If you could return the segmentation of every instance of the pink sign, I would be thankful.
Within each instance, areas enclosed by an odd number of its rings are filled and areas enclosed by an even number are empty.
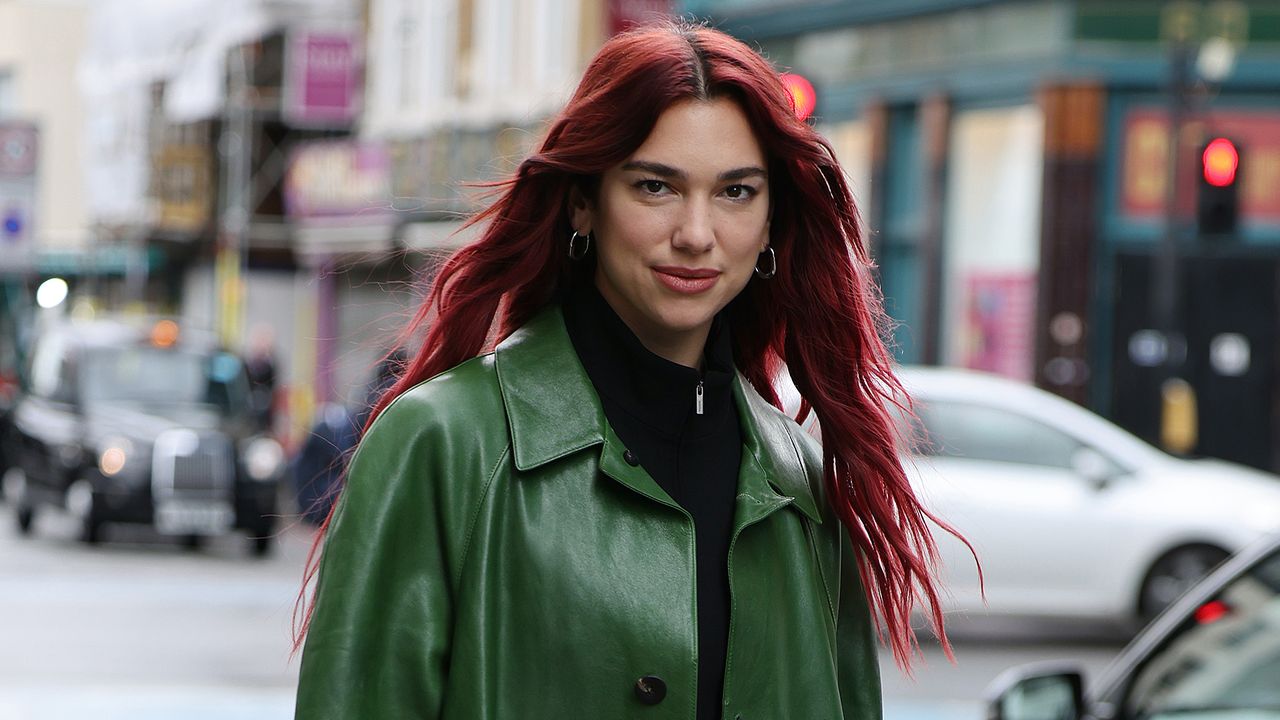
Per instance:
[[[674,10],[674,0],[608,0],[608,26],[611,35],[626,31],[634,27],[650,24],[670,16]]]
[[[283,111],[287,122],[294,125],[313,126],[347,125],[354,120],[359,110],[361,85],[360,60],[356,34],[347,32],[322,31],[305,31],[291,34],[288,39],[286,80]]]
[[[1025,381],[1032,381],[1033,359],[1033,333],[1036,297],[1035,276],[1030,273],[973,273],[966,280],[967,308],[965,320],[965,341],[964,366],[971,369],[982,370]]]

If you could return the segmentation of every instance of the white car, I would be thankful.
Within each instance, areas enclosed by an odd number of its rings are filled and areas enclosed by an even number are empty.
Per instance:
[[[1181,459],[1165,453],[1080,406],[1030,385],[990,375],[957,369],[903,367],[898,374],[913,399],[926,438],[903,460],[910,479],[926,506],[962,533],[975,547],[984,572],[986,601],[980,595],[977,570],[967,547],[946,532],[936,531],[947,586],[946,611],[964,616],[999,615],[1129,622],[1154,616],[1225,558],[1264,536],[1280,530],[1280,477],[1223,461]],[[788,387],[782,397],[796,397]]]

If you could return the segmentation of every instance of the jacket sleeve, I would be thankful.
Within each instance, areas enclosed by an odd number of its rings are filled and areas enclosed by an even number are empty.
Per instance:
[[[879,644],[866,596],[855,561],[855,551],[845,529],[832,518],[840,535],[840,586],[837,613],[838,678],[845,720],[881,720],[883,714],[878,651]]]
[[[420,402],[403,396],[385,410],[361,442],[351,464],[345,488],[325,542],[317,581],[314,610],[302,655],[296,709],[297,720],[372,718],[434,719],[440,716],[450,649],[454,599],[448,522],[441,506],[439,471],[433,468],[430,450],[435,434]]]

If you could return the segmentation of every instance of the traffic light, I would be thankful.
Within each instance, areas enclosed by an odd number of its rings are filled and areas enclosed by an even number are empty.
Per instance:
[[[802,121],[808,119],[815,109],[817,98],[813,85],[803,76],[793,73],[781,73],[781,79],[784,86],[791,95],[793,109],[797,118]]]
[[[1226,137],[1214,137],[1205,144],[1200,154],[1199,168],[1197,215],[1200,236],[1224,236],[1234,234],[1237,228],[1238,212],[1238,190],[1241,167],[1241,152],[1236,143]]]

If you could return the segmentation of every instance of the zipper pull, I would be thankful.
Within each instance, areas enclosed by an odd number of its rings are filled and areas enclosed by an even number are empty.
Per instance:
[[[695,393],[696,401],[696,414],[702,415],[704,411],[704,390],[703,381],[700,379],[697,385]]]

